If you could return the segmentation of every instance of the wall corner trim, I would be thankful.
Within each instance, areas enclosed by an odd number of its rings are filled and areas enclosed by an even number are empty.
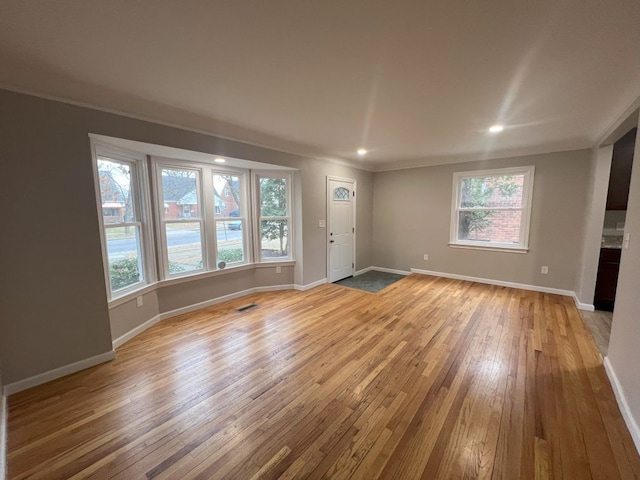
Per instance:
[[[115,352],[111,349],[110,351],[57,368],[22,380],[5,385],[3,393],[7,396],[71,374],[94,366],[103,363],[107,362],[116,358]]]
[[[610,362],[609,357],[605,356],[603,364],[606,372],[609,379],[619,407],[628,429],[631,435],[637,451],[640,455],[640,428],[630,409],[623,389]]]
[[[578,309],[591,312],[595,311],[595,308],[593,304],[582,303],[579,299],[578,297],[574,292],[573,297],[575,302]]]
[[[155,316],[134,328],[123,335],[113,340],[112,345],[114,350],[125,343],[141,333],[154,325],[159,322],[162,318],[160,314]]]
[[[323,279],[304,285],[294,285],[295,290],[304,291],[306,291],[316,287],[327,283],[327,278],[323,278]]]

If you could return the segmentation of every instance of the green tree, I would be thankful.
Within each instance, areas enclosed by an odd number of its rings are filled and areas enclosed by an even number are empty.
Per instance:
[[[260,178],[260,208],[262,217],[287,217],[287,183],[285,178]],[[263,239],[272,240],[279,240],[279,255],[283,256],[288,254],[288,226],[287,221],[283,219],[272,218],[262,220],[261,231]]]
[[[518,184],[514,182],[512,176],[501,176],[499,177],[473,177],[464,179],[461,186],[461,201],[460,206],[466,208],[479,208],[486,207],[496,188],[503,197],[511,197],[518,191]],[[491,217],[495,211],[487,210],[477,210],[460,212],[458,233],[460,239],[468,239],[470,231],[480,231],[487,227],[491,224]]]

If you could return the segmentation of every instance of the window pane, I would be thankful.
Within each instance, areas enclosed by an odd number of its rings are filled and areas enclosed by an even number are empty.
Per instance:
[[[202,245],[200,227],[200,223],[192,222],[171,223],[165,225],[169,267],[169,273],[173,274],[178,273],[202,269],[203,265]]]
[[[163,168],[161,173],[163,200],[164,204],[162,210],[164,219],[178,219],[199,218],[200,214],[197,186],[198,180],[198,176],[197,172],[190,170],[186,170]]]
[[[114,227],[106,228],[106,241],[109,269],[112,291],[117,291],[142,281],[143,277],[141,265],[140,234],[139,228],[135,226],[128,226],[126,227]]]
[[[136,221],[133,203],[133,196],[131,186],[131,172],[129,164],[117,162],[99,157],[98,162],[98,171],[100,192],[104,225],[110,225],[125,222],[134,222]]]
[[[219,218],[240,217],[244,215],[241,209],[240,186],[240,177],[237,175],[232,175],[214,174],[213,178],[214,188],[215,217]]]
[[[220,221],[216,222],[217,240],[217,258],[218,262],[223,261],[228,264],[244,261],[244,247],[242,222],[240,220],[232,222],[226,221]]]
[[[288,220],[261,220],[261,243],[262,257],[266,259],[273,258],[289,257],[288,228]]]
[[[465,211],[459,212],[459,217],[458,240],[464,240],[499,243],[518,244],[519,240],[522,210],[481,211]]]
[[[339,187],[334,190],[333,199],[336,201],[349,201],[350,199],[350,193],[348,189],[344,187]]]
[[[462,208],[483,207],[510,208],[518,208],[522,207],[522,199],[524,179],[523,173],[518,175],[477,177],[466,178],[462,180],[460,192],[461,198],[460,204]]]
[[[261,178],[259,182],[260,188],[260,214],[262,217],[287,216],[287,187],[285,178]]]

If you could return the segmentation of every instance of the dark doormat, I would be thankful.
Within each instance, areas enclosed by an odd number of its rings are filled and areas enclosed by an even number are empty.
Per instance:
[[[404,275],[371,270],[361,275],[347,278],[334,282],[335,284],[352,288],[360,289],[368,292],[375,293],[404,278]]]

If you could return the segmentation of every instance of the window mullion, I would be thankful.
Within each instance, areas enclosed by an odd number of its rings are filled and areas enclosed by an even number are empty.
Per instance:
[[[203,170],[203,176],[202,180],[203,188],[202,196],[203,204],[203,210],[200,215],[205,219],[203,228],[204,236],[206,237],[207,261],[207,270],[217,270],[217,228],[215,214],[215,200],[213,180],[213,170],[209,168]]]

